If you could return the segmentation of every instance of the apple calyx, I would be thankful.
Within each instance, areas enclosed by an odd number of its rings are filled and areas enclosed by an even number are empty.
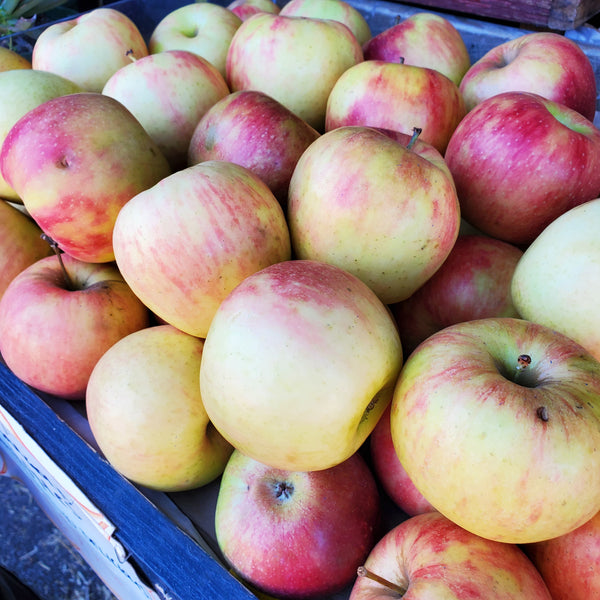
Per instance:
[[[413,132],[411,137],[406,147],[410,151],[414,146],[419,136],[422,132],[422,128],[417,127],[413,127]]]
[[[547,407],[543,406],[541,406],[537,408],[536,413],[537,417],[541,420],[545,422],[549,421],[549,417]]]
[[[277,481],[273,486],[273,491],[274,495],[277,500],[284,501],[289,500],[293,496],[294,490],[294,485],[286,481]]]
[[[66,289],[70,291],[77,290],[64,264],[62,257],[62,250],[60,250],[58,243],[45,233],[42,233],[40,237],[48,243],[53,251],[57,257],[65,280]]]
[[[401,586],[390,581],[374,573],[362,565],[357,568],[357,575],[360,577],[365,577],[372,580],[389,589],[394,592],[398,593],[400,598],[406,594],[407,590]]]

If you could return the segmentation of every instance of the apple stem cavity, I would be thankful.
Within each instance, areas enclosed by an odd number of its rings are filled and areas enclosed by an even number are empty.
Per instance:
[[[358,567],[357,572],[358,577],[365,577],[372,580],[389,589],[394,592],[398,593],[400,598],[406,594],[407,590],[401,586],[394,583],[374,573],[369,570],[363,565]]]
[[[66,287],[69,291],[73,291],[76,289],[70,276],[64,264],[62,257],[62,252],[59,247],[58,243],[45,233],[41,233],[41,238],[45,240],[50,246],[53,251],[57,257],[65,280]]]
[[[418,138],[422,132],[422,128],[417,127],[413,127],[413,132],[411,138],[408,143],[406,147],[410,150],[413,148]]]

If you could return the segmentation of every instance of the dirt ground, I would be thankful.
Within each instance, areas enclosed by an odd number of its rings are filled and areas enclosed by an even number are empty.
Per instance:
[[[53,524],[39,507],[26,487],[20,482],[9,477],[0,477],[0,564],[15,574],[39,596],[41,600],[117,600],[58,529]]]

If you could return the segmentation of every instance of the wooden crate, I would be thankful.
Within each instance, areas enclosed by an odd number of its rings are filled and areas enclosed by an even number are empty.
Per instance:
[[[452,11],[451,12],[512,22],[534,27],[564,31],[574,29],[586,22],[600,12],[600,0],[418,0],[409,2],[411,4],[436,9]]]

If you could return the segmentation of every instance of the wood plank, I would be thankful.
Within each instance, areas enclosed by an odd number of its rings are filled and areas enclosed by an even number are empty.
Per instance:
[[[255,600],[257,599],[218,562],[203,552],[199,545],[181,530],[134,486],[117,472],[58,416],[54,410],[39,396],[15,376],[4,364],[0,362],[0,403],[103,513],[117,526],[116,537],[131,554],[131,560],[155,586],[164,591],[164,597],[174,600],[226,598],[233,600]]]

